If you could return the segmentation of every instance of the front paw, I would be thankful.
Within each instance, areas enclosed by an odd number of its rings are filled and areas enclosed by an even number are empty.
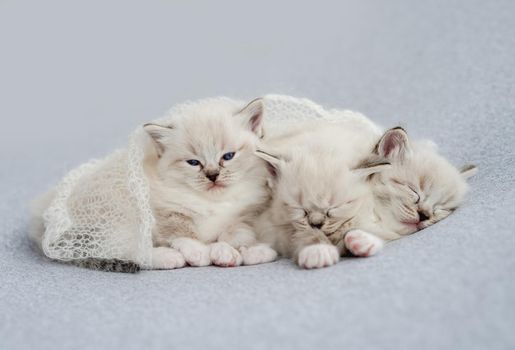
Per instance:
[[[211,262],[215,265],[223,267],[232,267],[241,265],[243,260],[241,254],[234,248],[226,242],[217,242],[210,245],[210,256]]]
[[[211,264],[210,253],[209,246],[197,240],[189,238],[177,238],[171,241],[171,246],[180,251],[187,263],[191,266],[207,266]]]
[[[184,267],[186,263],[184,257],[180,252],[175,249],[166,247],[154,247],[152,250],[152,269],[174,269]]]
[[[383,240],[372,234],[361,230],[351,230],[345,235],[344,240],[346,248],[350,251],[353,255],[361,257],[366,257],[371,256],[376,254],[383,248],[384,244]]]
[[[267,245],[265,244],[259,244],[254,246],[246,247],[241,247],[240,251],[242,255],[244,265],[254,265],[274,261],[277,257],[277,252]]]
[[[304,247],[300,252],[298,258],[298,262],[299,266],[307,269],[320,268],[332,265],[338,262],[339,258],[338,250],[335,246],[327,244],[315,244]]]

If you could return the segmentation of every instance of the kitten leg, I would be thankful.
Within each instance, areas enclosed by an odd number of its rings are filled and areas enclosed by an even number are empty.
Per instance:
[[[211,264],[210,253],[210,247],[207,245],[195,239],[185,237],[175,238],[176,239],[171,240],[171,246],[179,251],[183,256],[187,263],[191,266],[206,266]]]
[[[277,257],[277,252],[273,249],[267,244],[261,243],[263,244],[258,244],[247,247],[243,246],[239,248],[243,258],[243,265],[253,265],[275,261]]]
[[[251,227],[245,224],[240,224],[227,233],[220,236],[219,241],[223,241],[238,249],[241,254],[243,265],[252,265],[270,262],[275,260],[277,257],[277,252],[271,248],[268,244],[261,244],[257,243],[255,232],[251,228]]]
[[[152,269],[174,269],[184,267],[186,263],[184,258],[182,254],[177,250],[172,248],[164,247],[154,247],[152,250]]]
[[[338,248],[331,243],[324,233],[318,230],[311,230],[307,231],[296,231],[292,237],[295,248],[297,264],[301,267],[309,269],[316,268],[320,268],[333,265],[339,261],[339,253]]]
[[[338,249],[334,246],[329,244],[321,243],[305,246],[299,253],[298,258],[298,262],[299,266],[307,269],[327,267],[337,263],[339,259],[339,254]]]
[[[210,244],[210,256],[211,262],[215,265],[223,267],[233,267],[241,265],[243,261],[241,254],[236,249],[226,242],[221,241]]]
[[[253,232],[248,225],[242,224],[237,224],[219,236],[218,242],[211,244],[211,260],[214,265],[226,267],[233,266],[238,266],[242,264],[243,258],[238,250],[241,246],[254,244],[256,240]]]
[[[344,238],[345,246],[353,255],[361,257],[365,257],[374,255],[378,253],[382,249],[384,245],[384,241],[380,238],[370,233],[357,229],[347,232]]]

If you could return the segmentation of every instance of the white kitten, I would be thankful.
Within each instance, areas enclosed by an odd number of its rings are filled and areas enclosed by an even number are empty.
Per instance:
[[[373,164],[369,163],[362,167],[350,170],[348,166],[345,152],[331,136],[333,128],[317,128],[314,138],[312,132],[300,133],[269,141],[267,151],[257,151],[258,155],[268,162],[273,178],[271,185],[274,191],[273,199],[269,208],[256,221],[255,226],[261,240],[271,245],[283,255],[291,257],[303,268],[318,268],[334,264],[345,251],[344,235],[352,228],[359,226],[358,216],[364,204],[371,200],[371,192],[365,181],[367,177],[388,165],[383,162]],[[273,146],[274,151],[269,150]]]
[[[255,216],[261,211],[269,196],[266,186],[266,170],[261,160],[254,155],[262,130],[263,108],[261,100],[255,100],[242,109],[241,105],[224,102],[197,107],[173,119],[171,125],[148,124],[144,127],[153,141],[155,151],[146,159],[145,168],[150,184],[151,202],[156,220],[156,227],[153,234],[154,248],[153,262],[154,268],[177,268],[185,265],[200,266],[212,264],[220,266],[235,266],[243,264],[256,264],[274,260],[277,254],[266,245],[258,244],[250,224]]]
[[[390,167],[370,177],[369,182],[374,194],[374,209],[381,231],[379,235],[386,239],[398,238],[403,235],[410,234],[427,227],[445,218],[461,204],[468,189],[466,179],[474,175],[477,171],[476,166],[466,166],[460,171],[453,166],[444,158],[437,153],[436,146],[428,141],[422,141],[410,142],[407,134],[402,128],[398,127],[389,130],[380,138],[370,155],[363,161],[366,163],[372,161],[385,160],[391,163]]]

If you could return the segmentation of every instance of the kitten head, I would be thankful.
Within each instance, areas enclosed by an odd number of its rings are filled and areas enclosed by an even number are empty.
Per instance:
[[[192,108],[173,119],[172,124],[166,125],[147,124],[143,127],[152,140],[157,158],[157,173],[163,183],[170,186],[183,185],[200,192],[212,194],[223,193],[226,189],[239,182],[248,180],[252,173],[259,164],[259,160],[254,154],[257,142],[262,135],[263,105],[261,98],[253,101],[243,108],[226,101],[210,103]]]
[[[393,231],[402,235],[409,234],[429,226],[445,218],[461,204],[468,187],[466,180],[477,172],[477,168],[471,165],[459,170],[453,166],[444,158],[437,153],[435,144],[428,141],[410,143],[407,134],[402,128],[398,127],[388,130],[377,143],[372,156],[366,161],[384,159],[391,163],[391,167],[372,176],[370,180],[377,205],[376,209],[381,218],[383,224]]]
[[[370,175],[382,170],[389,165],[383,161],[376,163],[370,163],[358,169],[350,170],[336,152],[329,151],[312,146],[288,150],[288,155],[271,155],[268,151],[257,150],[256,154],[267,162],[272,176],[272,186],[274,190],[274,203],[278,206],[274,209],[281,211],[280,215],[292,224],[296,230],[319,229],[329,236],[356,216],[363,202],[368,199],[370,192],[365,180]]]

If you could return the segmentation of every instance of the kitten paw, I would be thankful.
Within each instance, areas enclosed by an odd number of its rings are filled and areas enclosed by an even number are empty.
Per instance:
[[[246,247],[241,247],[240,250],[243,260],[243,265],[252,265],[270,262],[275,260],[277,257],[277,252],[267,245],[265,244],[259,244],[254,246]]]
[[[355,256],[364,257],[371,256],[376,254],[383,248],[384,244],[383,240],[372,234],[361,230],[351,230],[345,235],[344,240],[346,248]]]
[[[238,266],[242,264],[242,257],[240,253],[234,248],[226,242],[217,242],[210,245],[211,250],[210,254],[211,262],[215,265],[223,267],[231,267]]]
[[[172,240],[171,244],[173,248],[177,249],[183,256],[188,265],[198,267],[203,266],[207,266],[211,264],[210,253],[210,248],[205,244],[197,240],[189,238],[179,238]]]
[[[315,244],[304,247],[299,253],[298,262],[299,266],[308,269],[316,268],[320,268],[333,265],[338,262],[339,258],[339,254],[337,249],[335,246],[327,244]]]
[[[162,247],[155,247],[152,251],[152,269],[172,269],[181,268],[185,266],[186,262],[182,254],[177,250],[172,248]]]

